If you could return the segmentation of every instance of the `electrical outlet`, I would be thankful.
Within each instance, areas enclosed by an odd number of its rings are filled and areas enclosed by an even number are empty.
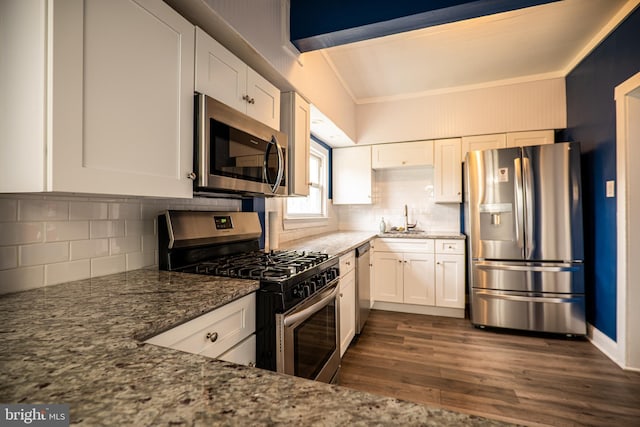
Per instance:
[[[608,180],[610,181],[606,181],[606,196],[607,198],[611,198],[615,197],[615,181],[613,180]]]

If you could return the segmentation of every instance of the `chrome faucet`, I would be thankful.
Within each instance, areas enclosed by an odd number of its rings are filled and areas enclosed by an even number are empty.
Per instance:
[[[410,228],[411,229],[415,228],[417,224],[417,220],[414,224],[409,224],[408,217],[408,207],[405,203],[404,208],[404,232],[408,232]]]

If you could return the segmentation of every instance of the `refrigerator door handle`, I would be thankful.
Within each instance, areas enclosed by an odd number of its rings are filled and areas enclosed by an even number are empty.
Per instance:
[[[523,185],[521,164],[520,157],[514,159],[514,166],[515,180],[514,187],[515,207],[516,205],[515,214],[515,234],[517,246],[522,249],[524,247],[523,226],[524,215],[523,210]]]
[[[580,268],[577,266],[573,266],[569,265],[565,266],[538,266],[516,265],[503,264],[489,263],[475,263],[474,266],[479,269],[490,270],[522,271],[523,272],[574,272],[579,271]]]
[[[507,300],[524,302],[549,303],[558,303],[560,304],[582,302],[582,297],[567,297],[563,298],[555,297],[535,297],[514,295],[496,294],[490,292],[482,291],[475,291],[476,295],[490,298]]]
[[[535,210],[533,198],[533,181],[531,173],[530,159],[524,156],[523,157],[523,179],[525,203],[524,215],[526,244],[525,251],[525,259],[530,259],[532,255],[535,245],[533,236],[534,228],[533,219]]]

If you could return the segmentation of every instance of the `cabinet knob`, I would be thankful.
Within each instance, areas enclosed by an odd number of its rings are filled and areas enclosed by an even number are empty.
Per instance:
[[[210,340],[212,342],[216,342],[218,338],[218,333],[216,332],[210,332],[206,334],[206,339]]]
[[[245,101],[250,104],[255,104],[255,99],[247,95],[245,95],[241,98]]]
[[[187,174],[187,178],[193,181],[196,179],[196,174],[194,172],[190,172]]]

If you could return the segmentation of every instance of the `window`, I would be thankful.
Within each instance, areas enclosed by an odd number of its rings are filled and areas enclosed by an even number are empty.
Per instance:
[[[328,150],[324,147],[312,140],[310,150],[309,173],[309,179],[310,185],[308,197],[288,197],[286,203],[286,217],[289,219],[315,219],[327,217],[327,207],[328,159]]]

